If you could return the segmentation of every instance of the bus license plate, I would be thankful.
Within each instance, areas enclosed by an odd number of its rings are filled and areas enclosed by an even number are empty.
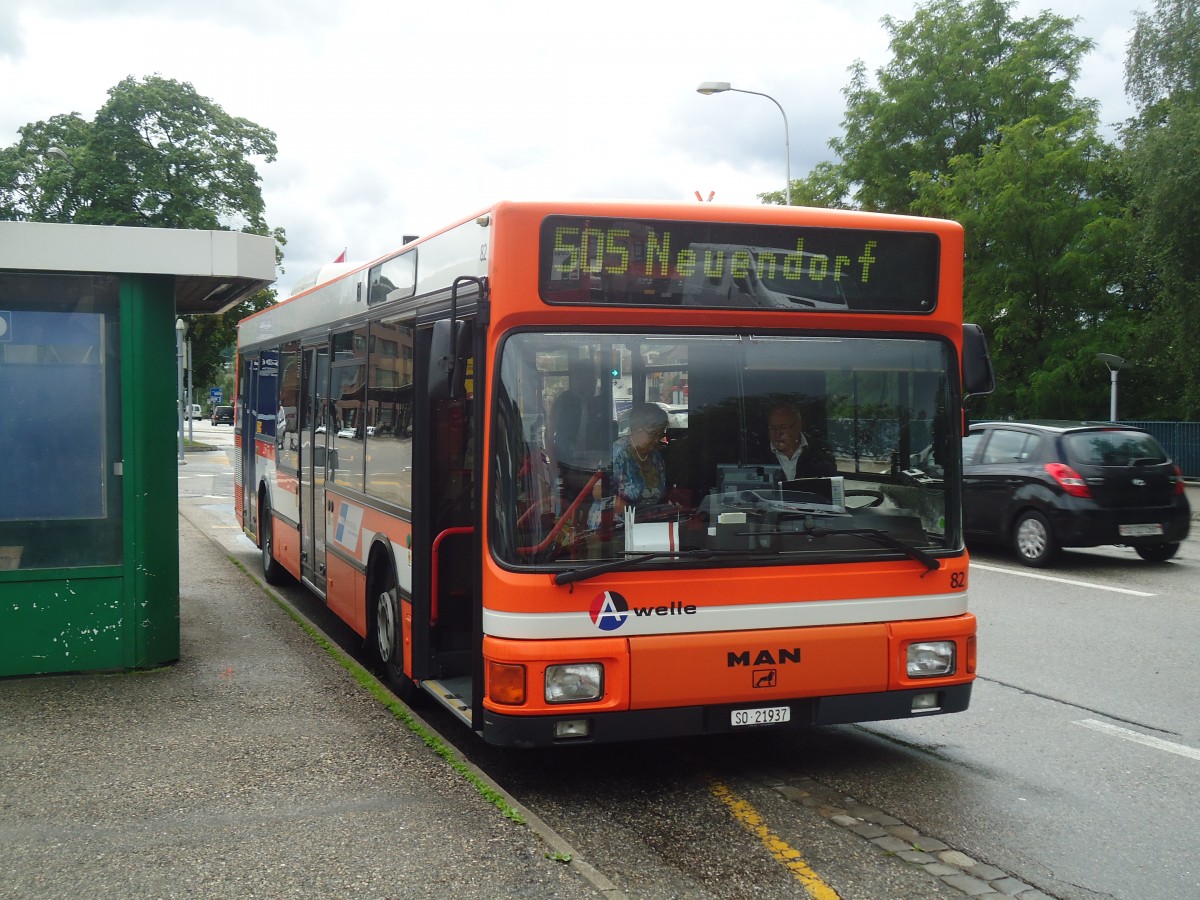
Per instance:
[[[770,725],[789,722],[791,710],[789,706],[733,710],[731,716],[731,724],[735,727],[741,726]]]
[[[1119,535],[1125,537],[1152,536],[1161,536],[1163,533],[1163,527],[1161,523],[1152,523],[1148,524],[1125,524],[1119,525]]]

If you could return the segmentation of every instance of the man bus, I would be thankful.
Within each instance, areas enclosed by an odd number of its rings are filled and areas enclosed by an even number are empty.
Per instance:
[[[403,698],[427,691],[488,742],[513,746],[549,746],[926,716],[966,709],[975,675],[975,620],[967,604],[968,568],[961,518],[960,453],[964,398],[991,390],[991,368],[979,329],[962,323],[963,231],[953,222],[846,211],[669,204],[504,202],[313,287],[239,324],[236,505],[240,522],[261,549],[265,577],[302,581],[363,638],[384,676]],[[642,403],[669,409],[665,429],[635,446],[656,455],[654,502],[614,503],[613,454],[629,444],[630,409]],[[784,402],[802,413],[806,438],[826,447],[837,468],[820,478],[785,478],[769,464],[768,412]],[[570,391],[572,415],[551,427],[554,402]]]

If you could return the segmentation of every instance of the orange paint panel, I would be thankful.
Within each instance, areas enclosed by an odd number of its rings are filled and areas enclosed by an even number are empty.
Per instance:
[[[401,597],[401,616],[403,623],[403,644],[402,649],[403,667],[405,674],[411,678],[413,670],[412,647],[413,615],[413,609],[411,600]]]
[[[273,517],[273,552],[276,558],[293,577],[300,579],[300,549],[301,541],[298,529],[285,524],[281,521]]]
[[[889,672],[887,625],[870,624],[790,629],[778,629],[721,634],[646,636],[631,640],[631,669],[634,685],[630,708],[639,709],[713,703],[755,703],[792,698],[886,690]]]
[[[548,641],[518,641],[484,637],[483,649],[486,673],[488,660],[525,666],[527,681],[527,703],[519,707],[491,704],[485,684],[484,707],[510,715],[589,714],[629,709],[629,675],[628,642],[618,638]],[[545,671],[548,666],[575,662],[601,662],[604,667],[604,697],[598,702],[567,704],[550,704],[545,701]]]
[[[333,554],[327,554],[326,559],[327,570],[326,601],[328,606],[358,634],[365,637],[366,633],[365,589],[365,577],[352,566]]]

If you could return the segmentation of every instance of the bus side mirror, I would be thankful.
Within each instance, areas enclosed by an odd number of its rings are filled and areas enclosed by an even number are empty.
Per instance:
[[[995,388],[995,378],[985,336],[979,325],[963,323],[962,373],[964,400],[971,397],[991,394]]]

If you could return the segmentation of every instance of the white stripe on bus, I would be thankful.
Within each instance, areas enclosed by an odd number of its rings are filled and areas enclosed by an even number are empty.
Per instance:
[[[961,615],[968,610],[967,593],[948,594],[743,605],[696,606],[695,612],[688,614],[635,614],[632,609],[625,614],[625,623],[612,630],[601,630],[586,610],[570,612],[518,613],[483,609],[483,632],[499,638],[536,639],[628,636],[753,630],[935,619]],[[682,598],[673,595],[656,603],[628,601],[635,607],[668,610],[672,602],[679,606]]]

